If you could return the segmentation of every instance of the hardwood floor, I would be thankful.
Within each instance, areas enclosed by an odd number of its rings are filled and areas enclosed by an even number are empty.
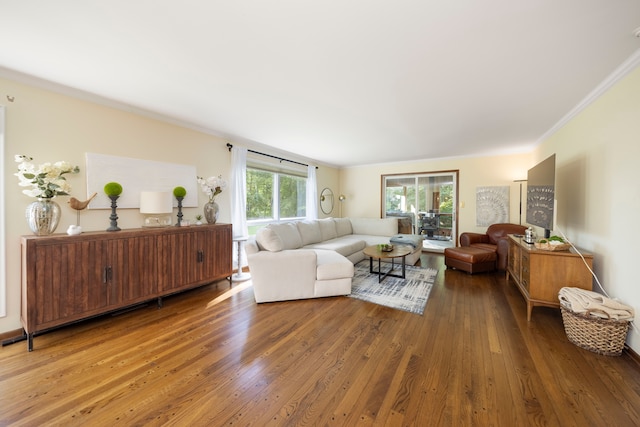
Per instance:
[[[345,297],[255,305],[249,281],[229,288],[228,281],[167,298],[160,310],[153,304],[123,314],[99,318],[46,333],[35,338],[33,352],[27,352],[25,341],[0,349],[0,425],[44,426],[185,425],[193,426],[244,425],[284,425],[547,426],[640,426],[640,368],[627,353],[620,357],[601,356],[578,348],[566,340],[559,310],[535,307],[531,323],[526,321],[526,305],[513,283],[507,284],[502,273],[473,275],[444,269],[442,255],[423,254],[422,264],[440,269],[423,317]]]

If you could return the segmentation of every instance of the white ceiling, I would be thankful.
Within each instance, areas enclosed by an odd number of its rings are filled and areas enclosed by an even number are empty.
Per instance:
[[[640,25],[640,0],[231,0],[108,0],[48,0],[30,1],[0,0],[0,67],[93,94],[226,138],[251,148],[270,147],[335,166],[527,151],[626,60],[640,52],[640,38],[633,34]]]

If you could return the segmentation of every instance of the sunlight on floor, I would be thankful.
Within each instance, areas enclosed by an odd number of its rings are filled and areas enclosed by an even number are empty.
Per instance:
[[[247,281],[243,282],[236,286],[231,288],[230,289],[214,299],[207,304],[207,308],[210,308],[223,301],[244,290],[250,287],[252,283],[250,279]]]

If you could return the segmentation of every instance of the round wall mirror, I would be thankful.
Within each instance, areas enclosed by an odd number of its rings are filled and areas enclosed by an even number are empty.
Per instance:
[[[331,189],[325,188],[321,191],[320,200],[320,207],[322,212],[327,215],[331,213],[333,209],[334,205],[334,195]]]

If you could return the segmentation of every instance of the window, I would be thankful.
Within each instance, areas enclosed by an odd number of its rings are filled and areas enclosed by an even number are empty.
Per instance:
[[[254,234],[260,228],[270,223],[275,222],[303,219],[306,217],[306,174],[284,171],[268,170],[271,168],[247,165],[247,221],[249,228],[249,234]]]
[[[455,208],[456,204],[458,175],[458,171],[443,171],[441,172],[427,172],[415,174],[402,174],[382,175],[382,193],[383,201],[382,212],[384,217],[401,217],[404,222],[411,224],[414,233],[424,235],[425,240],[439,240],[455,242],[457,234],[457,225]]]

